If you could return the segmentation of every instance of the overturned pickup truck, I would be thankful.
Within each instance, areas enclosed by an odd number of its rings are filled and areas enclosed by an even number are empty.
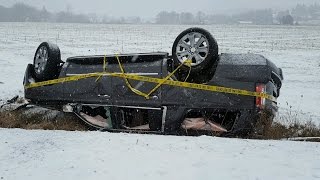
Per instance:
[[[36,51],[33,64],[28,64],[24,79],[25,97],[32,104],[48,108],[74,113],[89,125],[95,128],[110,131],[133,131],[165,134],[198,133],[209,133],[240,135],[253,133],[261,116],[272,122],[278,107],[276,100],[280,93],[283,77],[281,69],[276,67],[273,63],[261,55],[253,54],[218,54],[218,44],[209,32],[200,28],[191,28],[182,32],[176,39],[173,45],[171,56],[165,52],[71,57],[64,62],[61,60],[60,51],[56,45],[45,42],[41,44]]]

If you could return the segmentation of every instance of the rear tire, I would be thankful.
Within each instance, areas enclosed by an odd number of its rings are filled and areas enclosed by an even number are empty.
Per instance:
[[[35,54],[34,59],[34,73],[37,80],[41,81],[50,80],[58,77],[59,70],[59,66],[61,62],[61,57],[60,50],[58,46],[54,44],[46,42],[42,42],[38,47]]]

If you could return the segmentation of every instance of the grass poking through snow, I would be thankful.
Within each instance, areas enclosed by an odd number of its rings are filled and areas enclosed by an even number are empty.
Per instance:
[[[10,112],[2,111],[4,112],[0,112],[0,127],[3,128],[10,128],[33,129],[56,130],[79,131],[83,131],[88,130],[88,127],[81,121],[75,116],[72,114],[65,114],[62,116],[57,116],[53,118],[46,118],[44,114],[42,113],[32,113],[28,114],[19,112]]]
[[[305,137],[320,137],[320,126],[318,125],[317,125],[311,121],[304,123],[298,122],[294,122],[290,124],[286,125],[282,124],[278,122],[274,122],[269,130],[264,135],[266,139],[281,139],[286,138]]]

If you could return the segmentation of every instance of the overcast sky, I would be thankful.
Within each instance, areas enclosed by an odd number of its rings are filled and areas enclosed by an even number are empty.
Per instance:
[[[182,12],[193,12],[202,11],[206,13],[214,14],[218,13],[231,14],[242,10],[267,8],[282,9],[288,9],[294,7],[297,3],[312,4],[316,2],[320,2],[320,0],[0,0],[0,5],[9,6],[17,2],[22,2],[41,8],[44,6],[50,11],[56,12],[62,10],[66,10],[68,5],[71,7],[72,11],[78,13],[82,12],[85,13],[91,13],[104,14],[114,16],[132,16],[153,17],[162,10]]]

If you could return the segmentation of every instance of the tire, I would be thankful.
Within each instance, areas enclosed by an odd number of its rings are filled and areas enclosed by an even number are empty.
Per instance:
[[[191,72],[199,72],[213,65],[217,61],[218,57],[218,45],[216,41],[211,34],[207,31],[201,28],[189,28],[178,35],[174,42],[172,49],[172,56],[174,63],[175,67],[181,65],[185,60],[190,59],[192,60],[191,68]],[[181,69],[183,71],[188,72],[190,68],[187,66],[182,66]]]
[[[62,61],[61,62],[61,57],[60,50],[58,46],[54,44],[46,42],[42,42],[38,47],[35,53],[34,60],[33,65],[34,63],[34,74],[37,80],[40,81],[50,80],[58,77],[59,70],[59,66]]]

